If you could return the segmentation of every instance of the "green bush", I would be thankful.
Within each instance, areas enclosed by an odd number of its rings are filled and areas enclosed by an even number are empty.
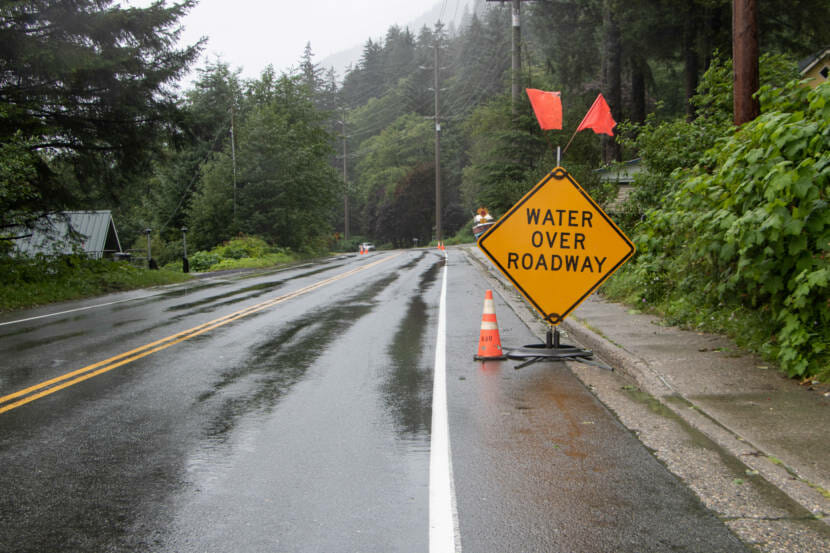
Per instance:
[[[187,276],[168,271],[153,271],[132,266],[128,263],[105,260],[91,260],[82,255],[70,256],[41,256],[31,258],[0,257],[0,310],[9,310],[97,295],[110,292],[183,281]]]
[[[189,261],[191,270],[199,272],[208,270],[212,266],[220,262],[220,256],[215,253],[203,251],[198,251],[189,258]]]
[[[222,258],[239,259],[247,257],[252,258],[258,258],[264,256],[269,249],[269,245],[262,239],[254,236],[241,235],[226,242],[213,250]]]
[[[700,164],[689,170],[672,172],[667,188],[672,190],[662,208],[651,210],[634,237],[640,255],[623,276],[637,291],[640,300],[678,305],[681,297],[695,297],[698,304],[688,308],[687,319],[694,319],[693,313],[716,308],[751,309],[766,314],[765,320],[772,334],[762,350],[776,359],[789,376],[827,375],[830,350],[830,208],[830,84],[811,90],[794,81],[781,88],[763,87],[759,93],[763,114],[720,140],[702,156]]]
[[[198,272],[229,269],[252,268],[261,268],[294,261],[297,257],[289,248],[271,247],[263,239],[253,236],[240,235],[208,251],[198,251],[189,258],[191,270]]]

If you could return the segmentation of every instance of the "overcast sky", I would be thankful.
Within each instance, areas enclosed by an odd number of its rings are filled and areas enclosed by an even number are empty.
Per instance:
[[[256,78],[267,65],[272,64],[279,73],[297,65],[306,44],[310,41],[317,63],[330,55],[363,43],[370,37],[381,38],[392,24],[405,25],[438,4],[448,6],[444,9],[449,12],[455,8],[456,1],[452,0],[201,0],[183,20],[184,30],[181,40],[188,45],[205,35],[209,40],[204,54],[212,61],[219,57],[234,68],[243,67],[243,77]],[[153,0],[121,0],[123,5],[146,6]],[[196,66],[204,66],[204,57]],[[454,14],[448,13],[444,18],[451,18]]]

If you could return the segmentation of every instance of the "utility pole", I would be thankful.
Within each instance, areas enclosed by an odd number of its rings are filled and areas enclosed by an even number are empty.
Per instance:
[[[510,0],[512,5],[512,61],[511,65],[512,69],[511,82],[512,111],[514,116],[516,115],[518,103],[520,97],[522,85],[521,80],[521,2],[526,0]],[[504,5],[504,0],[486,0],[489,1],[499,1]]]
[[[349,240],[350,236],[350,221],[349,208],[347,166],[347,144],[346,121],[346,112],[345,107],[343,109],[341,122],[343,131],[343,173],[344,195],[344,236],[345,240]]]
[[[439,73],[440,69],[439,60],[439,39],[437,36],[434,47],[434,86],[435,114],[434,118],[435,128],[435,202],[436,238],[439,242],[443,240],[442,227],[441,177],[440,156],[440,135],[439,94],[440,90],[439,85]]]
[[[733,0],[733,58],[734,70],[733,93],[733,120],[735,125],[740,125],[756,118],[760,113],[760,106],[758,100],[752,97],[759,90],[759,54],[758,31],[758,11],[757,0]]]
[[[512,0],[512,85],[511,89],[512,103],[512,110],[514,117],[517,112],[518,101],[521,93],[521,34],[520,11],[521,0]]]
[[[234,107],[232,103],[231,108],[231,122],[230,135],[231,139],[232,161],[233,198],[233,219],[235,225],[237,221],[237,186],[236,163],[235,146],[234,123]]]

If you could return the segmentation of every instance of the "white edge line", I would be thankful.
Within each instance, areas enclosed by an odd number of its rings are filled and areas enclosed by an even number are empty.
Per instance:
[[[104,307],[150,297],[158,294],[147,296],[140,296],[135,298],[131,298],[105,303],[92,305],[73,309],[36,316],[12,321],[0,322],[0,326],[15,324],[25,322],[46,318],[58,316],[81,311]]]
[[[432,406],[429,481],[429,553],[461,553],[461,548],[458,527],[458,518],[452,470],[449,436],[446,378],[446,307],[447,265],[445,263],[441,288],[435,358]]]

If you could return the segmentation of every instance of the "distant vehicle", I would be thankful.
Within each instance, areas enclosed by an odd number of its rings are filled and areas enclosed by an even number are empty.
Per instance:
[[[375,250],[375,245],[372,243],[367,242],[361,244],[360,247],[363,251],[371,251]]]

